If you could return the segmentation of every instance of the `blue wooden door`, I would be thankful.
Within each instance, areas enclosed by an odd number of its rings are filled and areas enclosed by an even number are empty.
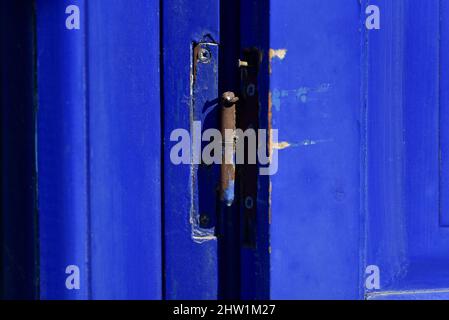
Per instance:
[[[40,298],[48,299],[160,299],[162,295],[161,183],[161,138],[159,80],[159,3],[155,1],[136,1],[130,6],[127,1],[37,1],[36,11],[38,104],[37,123],[38,184],[39,206]]]
[[[269,48],[272,52],[267,80],[270,90],[267,104],[273,127],[279,128],[279,172],[270,179],[271,226],[270,285],[272,298],[349,298],[426,299],[447,298],[449,257],[447,198],[447,55],[448,5],[440,1],[368,1],[356,2],[328,1],[324,4],[306,0],[302,1],[270,1],[270,27]],[[378,10],[379,26],[369,27],[374,10]]]
[[[270,297],[276,299],[355,299],[363,296],[361,268],[361,248],[363,244],[363,216],[361,196],[363,173],[362,165],[363,157],[361,145],[363,134],[362,56],[361,7],[359,2],[326,1],[326,3],[305,0],[301,1],[270,1],[268,51],[267,57],[269,66],[267,77],[268,95],[266,105],[271,128],[279,130],[278,140],[273,147],[278,153],[278,172],[270,178],[269,200],[271,216],[270,231]]]
[[[367,232],[366,263],[378,264],[383,276],[381,291],[393,292],[388,294],[368,293],[370,298],[420,298],[424,299],[447,298],[449,255],[449,235],[447,227],[447,92],[447,52],[448,8],[447,3],[438,1],[401,1],[394,4],[382,3],[385,8],[385,27],[395,31],[368,35],[368,61],[369,66],[367,114],[368,145],[367,168]]]
[[[76,299],[434,299],[449,298],[449,74],[449,3],[437,0],[326,0],[241,0],[150,0],[68,1],[20,1],[1,2],[1,70],[2,213],[0,221],[2,296],[9,298]],[[267,130],[270,175],[258,174],[266,165],[237,165],[225,202],[220,199],[220,167],[195,160],[189,152],[186,164],[173,161],[173,150],[184,131],[191,143],[208,128],[220,128],[220,96],[230,90],[239,97],[235,119],[237,127]]]

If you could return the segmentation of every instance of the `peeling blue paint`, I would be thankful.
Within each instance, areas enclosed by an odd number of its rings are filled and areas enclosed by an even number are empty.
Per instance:
[[[301,104],[307,104],[310,99],[315,100],[319,99],[318,95],[326,93],[330,90],[331,86],[329,83],[324,83],[320,85],[315,87],[301,87],[294,89],[282,89],[274,88],[272,91],[272,103],[274,110],[278,112],[281,111],[281,102],[289,98],[287,105],[291,105],[289,97],[294,97],[295,101]]]

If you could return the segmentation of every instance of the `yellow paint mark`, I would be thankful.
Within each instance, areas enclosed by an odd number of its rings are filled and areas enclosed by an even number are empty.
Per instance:
[[[273,149],[282,150],[287,148],[291,146],[291,144],[287,142],[281,142],[277,143],[273,143]]]
[[[269,72],[271,75],[272,71],[272,60],[275,58],[282,60],[286,57],[287,51],[287,49],[270,49],[269,52]]]
[[[274,57],[281,59],[279,60],[283,60],[285,57],[287,53],[287,49],[270,49],[269,54],[269,58],[270,62]]]

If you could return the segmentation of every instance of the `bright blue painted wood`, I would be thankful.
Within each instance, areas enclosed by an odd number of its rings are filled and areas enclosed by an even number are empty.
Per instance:
[[[426,262],[428,265],[442,262],[449,268],[449,257],[446,253],[449,249],[449,230],[440,227],[439,210],[439,166],[440,156],[439,131],[446,131],[446,123],[439,127],[440,91],[440,41],[439,37],[440,21],[439,1],[425,1],[421,0],[407,3],[406,12],[406,57],[404,69],[405,79],[404,121],[405,163],[404,179],[406,196],[405,206],[410,264]],[[429,273],[429,278],[437,275]],[[431,270],[422,270],[423,273]],[[440,160],[445,162],[445,157]]]
[[[404,189],[403,174],[405,157],[403,141],[404,85],[403,76],[405,56],[405,46],[404,30],[405,26],[404,1],[378,1],[381,11],[381,30],[366,31],[365,47],[366,57],[364,68],[365,82],[364,103],[366,107],[366,167],[365,171],[366,187],[366,254],[364,264],[369,265],[378,265],[381,271],[381,288],[387,287],[398,275],[404,267],[406,252],[406,231],[404,223],[405,214],[404,207]],[[367,0],[364,6],[369,5]]]
[[[32,1],[0,1],[0,8],[0,144],[1,148],[0,171],[1,180],[0,209],[0,298],[7,299],[34,299],[38,294],[38,286],[36,281],[38,274],[37,261],[36,198],[35,119],[36,106],[35,93],[36,80],[34,76],[35,72],[34,54],[35,50],[34,33],[34,13]]]
[[[89,290],[88,276],[89,272],[88,241],[88,198],[86,105],[85,14],[84,1],[60,1],[56,4],[45,1],[37,1],[37,24],[38,96],[39,101],[38,124],[39,205],[40,259],[40,283],[41,299],[87,299]],[[66,7],[72,4],[79,5],[83,24],[80,30],[68,30],[65,23],[68,15],[65,14]],[[75,265],[80,268],[81,282],[81,290],[67,290],[65,286],[66,272],[67,265]]]
[[[446,46],[447,6],[437,1],[379,1],[375,3],[381,9],[381,29],[366,31],[364,24],[367,1],[359,5],[340,7],[336,1],[323,5],[306,1],[296,6],[288,2],[270,4],[270,48],[287,50],[285,59],[273,58],[270,80],[273,128],[279,128],[280,141],[290,143],[289,147],[280,151],[279,173],[272,177],[271,212],[271,297],[286,298],[361,298],[364,291],[364,267],[373,264],[379,266],[381,273],[381,290],[427,290],[447,287],[448,241],[445,220],[446,167],[444,159],[447,141],[445,132],[446,106],[444,86],[447,80],[444,69]],[[295,37],[285,36],[294,33]]]
[[[439,132],[444,132],[447,125],[439,120],[442,99],[439,95],[441,87],[440,81],[443,70],[439,64],[441,54],[439,34],[440,28],[440,10],[438,1],[417,1],[407,7],[409,29],[408,33],[406,74],[405,135],[406,156],[407,156],[405,180],[407,201],[406,206],[409,255],[408,271],[405,277],[398,286],[408,288],[440,288],[449,286],[446,270],[449,266],[449,260],[447,254],[449,247],[449,236],[448,229],[440,227],[440,199],[444,198],[444,193],[439,194],[439,180],[445,184],[445,176],[439,177],[439,164],[447,158],[442,154],[440,149]],[[422,61],[418,65],[415,61]],[[436,284],[434,279],[439,279]]]
[[[375,264],[379,266],[382,274],[382,290],[423,290],[448,288],[448,270],[449,263],[447,252],[449,245],[448,230],[444,226],[446,204],[445,195],[447,191],[445,158],[446,150],[446,93],[444,87],[446,81],[444,67],[447,42],[445,38],[447,6],[440,6],[440,1],[398,1],[394,3],[387,1],[380,3],[383,10],[383,27],[380,33],[370,33],[368,40],[369,63],[368,86],[368,182],[367,189],[368,199],[367,254],[366,264]]]
[[[170,149],[177,142],[170,142],[170,135],[173,130],[181,128],[191,131],[191,73],[194,42],[219,42],[219,9],[217,0],[184,1],[178,0],[165,0],[163,4],[162,15],[163,71],[164,149],[164,191],[165,283],[165,293],[167,299],[213,299],[217,297],[217,243],[215,239],[210,239],[210,235],[194,237],[198,230],[190,220],[192,204],[192,192],[191,167],[187,165],[173,165],[170,159]]]
[[[318,298],[352,299],[361,297],[361,287],[359,283],[359,270],[361,235],[360,173],[361,87],[361,37],[360,4],[356,1],[343,4],[338,0],[322,2],[311,0],[299,1],[270,1],[270,48],[286,50],[285,58],[274,57],[271,62],[270,88],[271,96],[272,128],[279,130],[279,142],[286,142],[291,146],[279,151],[279,171],[271,179],[271,255],[270,278],[271,298],[277,299]]]
[[[162,294],[161,226],[161,141],[159,87],[159,1],[134,1],[132,6],[126,1],[91,2],[88,6],[82,1],[64,1],[57,4],[38,1],[39,119],[39,186],[41,249],[41,297],[45,299],[160,299]],[[78,4],[81,12],[81,30],[66,30],[65,25],[65,7],[69,4]],[[65,290],[65,267],[71,263],[79,266],[81,273],[81,290]]]
[[[90,227],[92,299],[160,299],[162,294],[161,241],[161,145],[159,74],[159,1],[136,0],[131,3],[125,0],[88,2],[88,96],[90,200]]]
[[[441,40],[439,49],[440,77],[439,92],[440,96],[439,100],[440,106],[440,126],[439,135],[441,152],[440,165],[440,222],[442,226],[449,227],[449,161],[445,161],[449,156],[449,134],[448,130],[440,130],[444,125],[449,123],[449,91],[444,88],[449,88],[449,74],[448,70],[449,66],[449,5],[448,1],[441,1],[440,4],[440,38]]]

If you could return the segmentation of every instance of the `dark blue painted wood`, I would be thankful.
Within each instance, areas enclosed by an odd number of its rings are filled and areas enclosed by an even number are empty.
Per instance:
[[[257,186],[256,213],[253,226],[249,226],[249,230],[245,229],[244,214],[244,194],[240,194],[240,239],[241,246],[240,253],[241,275],[241,299],[270,299],[270,271],[269,224],[270,220],[269,185],[269,176],[258,176],[257,178]],[[248,1],[240,1],[240,58],[243,59],[243,50],[256,49],[262,57],[259,68],[256,85],[259,102],[259,117],[253,123],[257,122],[260,129],[270,129],[269,92],[269,46],[270,10],[269,1]],[[245,234],[255,233],[255,246],[243,246]],[[241,91],[246,90],[241,82]],[[241,175],[238,179],[247,179]]]
[[[35,25],[33,1],[0,1],[0,112],[1,174],[0,241],[0,298],[11,299],[34,299],[38,294],[37,276],[38,271],[37,262],[36,194],[35,117],[36,108],[35,93],[36,84],[35,77],[35,64],[34,55],[35,51],[34,30]]]
[[[241,263],[240,259],[241,241],[240,223],[239,200],[240,193],[239,188],[240,184],[238,174],[235,183],[235,200],[233,206],[229,207],[220,203],[220,218],[216,229],[220,235],[218,245],[219,298],[228,299],[237,299],[241,297]],[[219,84],[219,93],[230,91],[238,93],[240,89],[240,71],[236,66],[236,62],[240,56],[240,24],[237,18],[240,14],[240,0],[228,0],[224,1],[220,1],[220,39]],[[234,17],[231,19],[227,19],[222,17]],[[246,275],[246,279],[250,277]]]

